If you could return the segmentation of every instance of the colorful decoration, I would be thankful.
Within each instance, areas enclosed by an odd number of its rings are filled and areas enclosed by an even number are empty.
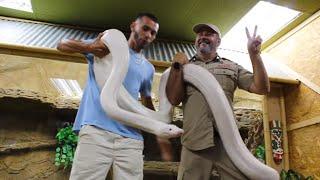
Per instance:
[[[271,126],[271,137],[272,149],[274,162],[277,164],[279,164],[282,162],[283,156],[282,139],[283,133],[281,127],[281,122],[278,120],[273,120]]]

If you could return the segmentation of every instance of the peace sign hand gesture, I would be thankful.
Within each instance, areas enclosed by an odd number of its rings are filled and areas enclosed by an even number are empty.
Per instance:
[[[252,55],[256,55],[260,54],[261,48],[262,40],[260,36],[261,35],[256,36],[257,28],[257,26],[255,26],[253,35],[251,36],[247,27],[246,28],[246,33],[248,40],[247,46],[249,54]]]

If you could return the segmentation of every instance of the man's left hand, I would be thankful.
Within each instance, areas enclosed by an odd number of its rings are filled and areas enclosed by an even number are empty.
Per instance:
[[[260,54],[262,41],[261,37],[259,36],[260,35],[256,36],[257,28],[257,26],[255,26],[254,32],[252,36],[251,36],[247,27],[246,28],[246,33],[248,40],[247,46],[249,54],[252,55],[256,55]]]

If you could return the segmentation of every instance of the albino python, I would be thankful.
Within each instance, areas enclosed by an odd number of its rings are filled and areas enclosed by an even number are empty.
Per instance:
[[[99,84],[101,91],[100,99],[102,107],[109,116],[124,124],[137,128],[164,138],[175,137],[184,131],[179,128],[170,124],[170,119],[169,114],[172,107],[167,98],[165,92],[165,88],[170,69],[168,69],[162,74],[159,91],[160,106],[158,112],[146,108],[131,96],[122,85],[128,69],[129,55],[129,49],[127,41],[123,33],[115,29],[111,29],[106,31],[101,39],[110,51],[110,54],[98,60],[94,69],[96,77],[102,79]],[[188,64],[184,66],[184,80],[192,84],[199,89],[206,99],[216,120],[217,128],[227,153],[233,162],[245,175],[251,179],[258,179],[279,180],[279,174],[273,169],[265,165],[256,159],[250,152],[245,145],[242,140],[234,119],[233,112],[221,87],[214,77],[205,69],[199,66]],[[215,98],[211,98],[213,94]]]

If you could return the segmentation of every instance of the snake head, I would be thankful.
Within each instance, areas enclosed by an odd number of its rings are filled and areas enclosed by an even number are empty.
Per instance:
[[[165,127],[161,128],[157,134],[159,137],[166,138],[171,138],[178,137],[182,135],[184,131],[180,128],[179,128],[176,126],[171,124],[167,124]]]

